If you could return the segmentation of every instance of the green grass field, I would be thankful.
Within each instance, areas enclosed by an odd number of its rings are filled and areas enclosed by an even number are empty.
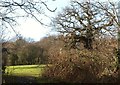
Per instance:
[[[45,69],[47,65],[20,65],[16,66],[6,66],[5,75],[9,77],[6,77],[10,80],[12,77],[10,79],[10,76],[27,77],[34,77],[36,82],[39,83],[56,83],[60,81],[58,80],[53,79],[55,80],[50,79],[52,78],[48,79],[50,78],[45,78],[41,76]],[[49,65],[47,66],[51,66],[53,65]]]
[[[17,66],[7,66],[5,72],[5,73],[9,75],[22,76],[27,76],[40,77],[42,73],[43,73],[46,66],[47,65],[21,65]]]

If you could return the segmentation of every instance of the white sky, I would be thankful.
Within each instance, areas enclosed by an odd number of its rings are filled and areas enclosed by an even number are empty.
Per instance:
[[[18,23],[21,25],[15,27],[17,33],[19,33],[24,37],[28,38],[32,38],[36,41],[38,41],[42,38],[50,34],[51,30],[51,28],[43,26],[38,22],[34,19],[30,18],[26,18],[28,19],[20,19]],[[67,5],[67,3],[71,0],[58,0],[54,1],[50,0],[47,4],[50,9],[55,9],[57,6],[57,9],[55,13],[52,13],[46,9],[45,10],[47,11],[45,11],[48,16],[54,16],[59,10],[60,12],[60,9],[66,5]],[[50,22],[51,21],[47,18],[45,18],[44,16],[42,17],[44,24],[45,22],[45,24]],[[15,36],[15,33],[13,32],[12,31],[10,35],[13,37]]]
[[[28,18],[25,20],[20,20],[20,24],[22,24],[14,29],[18,29],[16,31],[20,33],[23,37],[25,37],[30,38],[28,37],[35,39],[33,40],[38,41],[42,38],[50,34],[50,28],[47,27],[47,28],[43,26],[39,23],[33,19],[32,18],[28,19]],[[47,4],[50,9],[53,9],[57,7],[57,11],[54,13],[50,13],[52,12],[46,11],[46,12],[48,16],[53,16],[59,11],[60,11],[61,8],[68,4],[70,0],[54,0],[56,1],[49,0]],[[43,22],[45,23],[49,23],[50,21],[50,20],[44,17],[41,18],[43,18]],[[14,34],[14,32],[12,36],[16,36]],[[111,1],[113,0],[111,0],[109,0]],[[114,0],[115,1],[117,0]]]

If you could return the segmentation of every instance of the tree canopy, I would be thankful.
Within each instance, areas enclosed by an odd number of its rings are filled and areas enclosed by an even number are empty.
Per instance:
[[[94,39],[99,37],[103,37],[103,35],[110,35],[114,36],[116,35],[115,18],[116,14],[115,13],[113,17],[113,15],[114,9],[112,4],[110,3],[106,4],[106,3],[99,2],[95,2],[89,1],[84,2],[73,0],[70,5],[70,6],[65,7],[62,12],[59,12],[57,16],[54,19],[53,17],[53,21],[52,25],[56,27],[54,28],[59,32],[66,36],[68,41],[72,47],[75,47],[78,42],[83,41],[85,45],[84,46],[85,48],[90,49],[92,48],[92,43]]]

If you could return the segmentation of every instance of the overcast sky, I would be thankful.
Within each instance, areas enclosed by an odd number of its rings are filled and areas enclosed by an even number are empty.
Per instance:
[[[30,18],[29,18],[22,20],[21,18],[19,21],[20,25],[18,27],[17,25],[15,29],[18,29],[16,31],[22,35],[23,37],[30,38],[28,37],[35,39],[33,40],[38,41],[42,38],[49,35],[51,32],[51,28],[43,26],[38,22],[34,19]],[[48,16],[55,16],[57,13],[59,11],[64,7],[69,4],[69,1],[71,0],[54,0],[56,1],[49,0],[47,4],[50,9],[55,9],[57,6],[57,9],[55,13],[53,13],[49,12],[46,8],[45,10],[47,11],[45,11]],[[46,25],[47,24],[51,21],[49,19],[44,17],[45,16],[42,16],[43,21]],[[16,34],[11,32],[11,35],[14,36],[16,36],[14,35]],[[111,1],[113,0],[111,0],[109,0]],[[114,0],[115,1],[117,0]]]

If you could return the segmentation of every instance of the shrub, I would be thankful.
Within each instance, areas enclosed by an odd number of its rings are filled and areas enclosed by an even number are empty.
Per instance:
[[[102,42],[96,41],[96,47],[94,43],[94,48],[93,50],[81,49],[83,50],[71,49],[69,50],[63,48],[63,46],[61,51],[61,47],[56,48],[55,46],[51,47],[49,53],[50,55],[49,60],[52,65],[49,69],[46,70],[45,74],[42,75],[50,78],[57,79],[61,80],[65,82],[71,82],[88,83],[92,83],[101,82],[100,79],[104,77],[101,76],[108,75],[112,75],[112,74],[115,70],[116,62],[115,58],[116,59],[113,52],[113,48],[114,48],[116,44],[115,42],[117,41],[103,41],[102,39]],[[115,45],[112,45],[113,44]]]

